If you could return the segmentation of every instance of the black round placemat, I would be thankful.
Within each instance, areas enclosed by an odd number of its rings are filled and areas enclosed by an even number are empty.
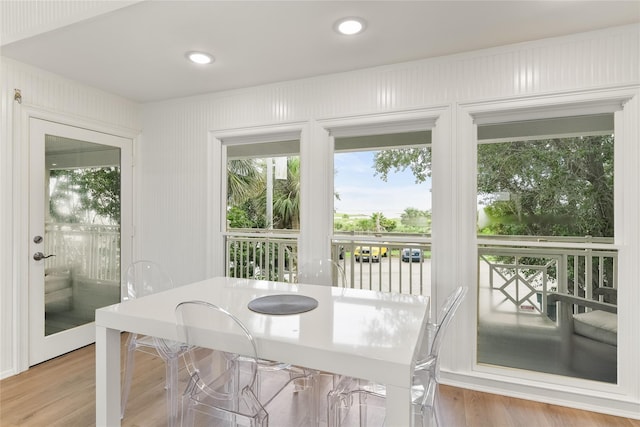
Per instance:
[[[313,298],[301,295],[293,294],[280,294],[276,295],[270,295],[257,298],[249,302],[248,307],[252,311],[264,314],[280,315],[297,314],[306,312],[315,309],[318,305],[318,301]]]

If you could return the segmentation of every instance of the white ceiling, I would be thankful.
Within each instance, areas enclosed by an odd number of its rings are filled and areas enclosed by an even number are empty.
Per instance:
[[[640,1],[296,1],[149,1],[144,1],[30,37],[16,38],[2,46],[1,54],[138,102],[150,102],[408,61],[640,22]],[[346,16],[364,17],[368,25],[366,32],[350,38],[333,32],[334,21]],[[204,67],[186,62],[185,53],[191,50],[205,50],[217,57],[214,63]]]

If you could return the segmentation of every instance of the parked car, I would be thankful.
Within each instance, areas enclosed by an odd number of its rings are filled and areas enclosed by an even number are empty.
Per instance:
[[[421,249],[411,248],[403,248],[401,258],[403,262],[422,262],[423,260],[423,256],[422,251]]]
[[[358,262],[363,261],[368,261],[379,262],[381,257],[386,257],[388,254],[388,248],[379,246],[359,246],[355,248],[354,253],[355,260]]]

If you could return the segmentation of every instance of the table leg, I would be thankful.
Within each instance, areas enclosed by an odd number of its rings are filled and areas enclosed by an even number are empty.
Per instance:
[[[178,390],[178,360],[177,356],[173,355],[165,359],[166,369],[167,390],[166,395],[166,403],[168,419],[168,427],[177,427],[179,423]]]
[[[120,426],[120,331],[96,325],[96,347],[95,351],[96,357],[96,427],[107,427]]]
[[[411,426],[413,421],[411,401],[411,389],[401,387],[386,385],[386,404],[385,425],[393,427],[407,426]]]

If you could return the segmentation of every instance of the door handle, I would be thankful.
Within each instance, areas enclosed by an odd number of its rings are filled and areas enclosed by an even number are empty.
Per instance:
[[[37,261],[55,256],[55,254],[46,255],[46,256],[41,252],[37,252],[33,254],[33,259]]]

